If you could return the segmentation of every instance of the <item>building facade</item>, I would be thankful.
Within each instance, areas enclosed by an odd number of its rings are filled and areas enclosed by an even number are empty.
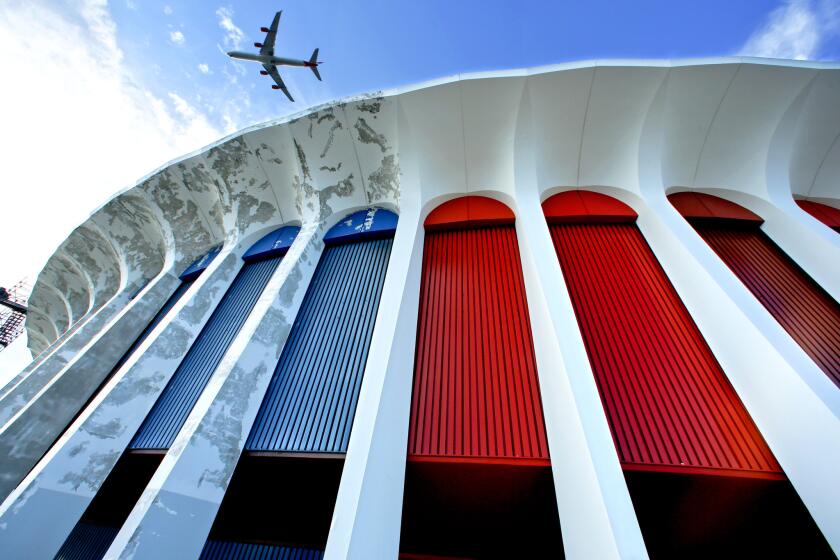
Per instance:
[[[34,361],[0,391],[0,547],[4,558],[653,558],[791,554],[817,559],[840,554],[840,75],[838,65],[734,58],[691,61],[606,61],[464,76],[337,102],[244,131],[160,169],[113,198],[70,234],[41,271],[32,293],[26,326]]]

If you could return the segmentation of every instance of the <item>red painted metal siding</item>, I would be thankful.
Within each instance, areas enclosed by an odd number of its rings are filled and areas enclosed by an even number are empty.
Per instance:
[[[548,223],[620,223],[624,222],[633,223],[637,218],[637,213],[626,204],[610,196],[586,190],[574,190],[564,192],[550,197],[542,203],[543,211]]]
[[[721,221],[734,220],[745,222],[753,222],[759,224],[763,222],[762,218],[749,210],[731,201],[703,193],[693,192],[680,192],[668,196],[669,202],[686,218],[701,220]]]
[[[513,212],[506,206],[497,200],[481,196],[467,196],[454,199],[442,204],[433,210],[424,221],[424,225],[427,230],[460,229],[458,228],[514,224],[515,218]]]
[[[796,202],[802,209],[810,214],[815,218],[831,228],[840,232],[840,209],[834,208],[824,204],[806,200],[796,200]]]
[[[693,224],[696,230],[789,334],[831,379],[840,387],[840,305],[808,276],[757,227],[727,227],[704,224]]]
[[[550,226],[551,235],[563,271],[621,462],[625,468],[652,470],[694,472],[709,470],[739,471],[757,476],[779,476],[780,468],[646,242],[635,224],[571,224]]]
[[[409,455],[493,459],[549,459],[530,326],[515,229],[511,226],[497,227],[427,232],[425,241],[409,439]]]

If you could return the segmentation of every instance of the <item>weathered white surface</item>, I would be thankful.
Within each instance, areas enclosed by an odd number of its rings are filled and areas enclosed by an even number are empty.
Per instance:
[[[116,332],[130,295],[164,270],[176,273],[212,245],[224,242],[226,249],[69,432],[0,507],[0,546],[11,551],[30,549],[30,557],[51,557],[115,462],[240,265],[239,255],[258,235],[287,222],[300,223],[317,237],[350,209],[381,204],[401,214],[327,550],[328,558],[393,558],[398,548],[403,476],[424,216],[442,201],[472,192],[496,197],[515,210],[567,558],[644,558],[646,554],[539,204],[549,195],[568,188],[590,188],[622,199],[639,212],[639,226],[777,457],[836,552],[840,550],[840,424],[840,393],[667,202],[666,194],[687,188],[719,195],[752,209],[766,220],[764,231],[836,298],[840,293],[840,237],[802,211],[793,202],[794,194],[840,206],[840,65],[732,58],[690,61],[603,61],[451,78],[374,97],[343,101],[245,131],[159,170],[107,203],[68,237],[38,277],[27,327],[32,351],[44,353],[0,392],[0,413],[11,415],[36,405],[45,387],[58,385],[96,344]],[[226,486],[284,338],[267,345],[262,335],[291,323],[314,254],[310,246],[291,255],[271,280],[270,288],[218,369],[184,429],[111,550],[112,556],[195,556]],[[219,426],[220,413],[242,406],[241,421]],[[163,510],[182,513],[167,529]],[[208,469],[218,474],[215,483],[200,482]],[[182,549],[168,546],[189,532]]]

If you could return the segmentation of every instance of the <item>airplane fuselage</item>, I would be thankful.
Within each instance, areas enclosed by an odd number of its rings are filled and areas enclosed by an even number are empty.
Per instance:
[[[231,51],[226,54],[232,58],[257,62],[264,64],[278,66],[289,66],[304,67],[311,66],[311,62],[304,60],[279,57],[268,55],[263,55],[255,53],[250,53],[239,51]]]

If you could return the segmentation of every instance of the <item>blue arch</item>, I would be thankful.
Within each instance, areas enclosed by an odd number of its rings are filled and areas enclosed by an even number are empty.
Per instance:
[[[380,208],[368,208],[354,213],[341,220],[328,231],[324,237],[324,244],[329,245],[343,243],[360,239],[368,239],[390,237],[394,235],[399,217],[393,212]]]
[[[297,226],[284,226],[273,231],[264,236],[250,247],[242,257],[244,261],[249,262],[260,260],[282,255],[286,253],[296,238],[301,228]]]
[[[179,277],[182,281],[188,281],[193,280],[198,277],[202,271],[206,269],[219,253],[221,251],[222,245],[217,246],[212,248],[205,254],[197,259],[186,269],[182,273]]]

